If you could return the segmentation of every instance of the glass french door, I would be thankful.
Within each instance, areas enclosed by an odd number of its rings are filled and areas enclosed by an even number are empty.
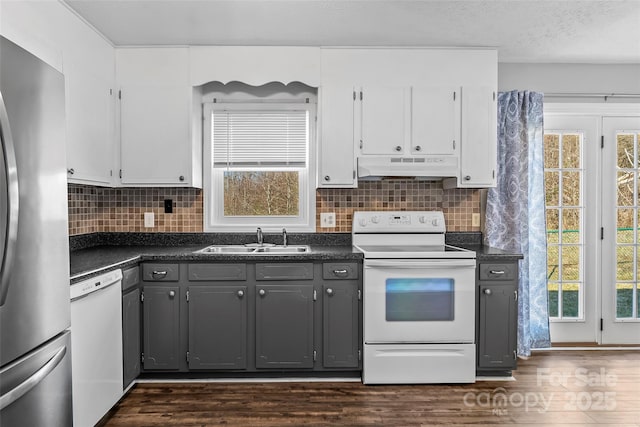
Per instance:
[[[602,256],[603,261],[602,278],[602,327],[601,338],[603,344],[640,344],[640,303],[639,299],[640,261],[640,117],[604,117],[603,122],[603,131],[605,146],[603,151]]]
[[[544,148],[545,190],[547,235],[547,282],[551,338],[552,342],[575,342],[592,343],[597,341],[597,324],[599,320],[597,267],[598,263],[597,207],[599,203],[598,156],[600,141],[598,134],[600,117],[594,116],[545,115]]]

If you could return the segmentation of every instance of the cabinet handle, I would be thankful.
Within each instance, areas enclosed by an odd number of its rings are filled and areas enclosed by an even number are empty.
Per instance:
[[[501,275],[505,274],[505,271],[503,270],[490,270],[490,274],[495,275]]]
[[[400,146],[396,146],[395,149],[396,152],[398,152],[402,151],[402,147]]]
[[[237,292],[237,296],[240,298],[242,298],[244,295],[244,291],[242,290],[238,290]]]
[[[517,303],[518,299],[518,292],[516,289],[514,292],[514,299]]]
[[[183,182],[185,179],[186,178],[182,175],[180,176],[179,177],[179,181]]]
[[[163,278],[167,275],[167,271],[153,271],[152,274],[154,277],[155,279],[155,276],[161,276]]]
[[[343,277],[348,275],[348,271],[346,269],[343,269],[339,270],[333,270],[334,275],[338,276]]]
[[[69,175],[73,175],[75,172],[74,168],[69,168],[67,171],[67,172]]]
[[[486,295],[491,295],[492,293],[491,289],[487,289],[489,288],[485,289],[484,288],[483,293]]]
[[[265,296],[266,295],[266,291],[264,289],[260,289],[259,291],[259,295],[261,296]]]
[[[168,294],[170,298],[174,298],[175,296],[175,291],[171,290]]]
[[[331,296],[335,293],[334,292],[332,288],[328,288],[327,287],[326,292],[329,296]]]
[[[416,149],[414,150],[418,152],[421,151],[421,146],[417,146],[413,148]]]
[[[471,180],[471,177],[469,175],[465,175],[467,176],[464,176],[464,180],[467,181]]]
[[[330,181],[330,177],[329,175],[325,175],[324,178],[325,181]]]

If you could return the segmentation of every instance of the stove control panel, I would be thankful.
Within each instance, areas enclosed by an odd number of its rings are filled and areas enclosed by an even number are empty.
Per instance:
[[[352,233],[443,233],[446,231],[443,212],[439,211],[390,211],[386,212],[382,211],[360,211],[354,213]]]

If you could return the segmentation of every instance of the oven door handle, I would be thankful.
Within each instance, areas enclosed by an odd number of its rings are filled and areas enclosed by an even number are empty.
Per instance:
[[[431,260],[401,261],[399,260],[395,261],[383,260],[379,261],[373,260],[364,260],[364,268],[396,268],[401,269],[411,268],[416,269],[420,268],[425,269],[460,268],[476,268],[475,260]]]

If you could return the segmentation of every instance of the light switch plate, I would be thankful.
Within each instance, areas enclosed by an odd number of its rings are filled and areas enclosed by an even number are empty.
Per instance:
[[[329,212],[331,213],[321,213],[320,216],[320,227],[323,228],[332,228],[336,226],[336,217],[334,212]]]
[[[144,227],[149,228],[155,227],[154,226],[154,212],[145,212],[144,215]]]

